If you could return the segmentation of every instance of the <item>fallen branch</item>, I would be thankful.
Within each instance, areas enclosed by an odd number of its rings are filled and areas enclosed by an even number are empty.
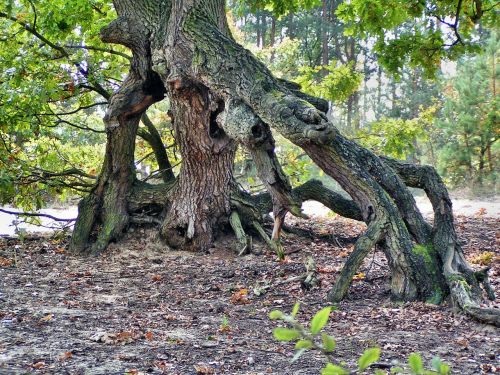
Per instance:
[[[297,276],[291,277],[287,279],[279,281],[273,284],[256,285],[253,289],[253,293],[257,296],[261,296],[268,292],[271,288],[275,288],[279,286],[293,282],[301,281],[301,285],[306,289],[309,289],[316,285],[319,281],[317,269],[315,262],[313,258],[309,256],[306,261],[305,265],[306,269],[306,272],[302,274]]]

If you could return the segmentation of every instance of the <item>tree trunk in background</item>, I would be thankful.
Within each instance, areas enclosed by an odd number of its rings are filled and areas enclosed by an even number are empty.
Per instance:
[[[270,41],[270,47],[274,48],[275,47],[276,39],[276,19],[273,15],[271,18],[271,22]],[[273,62],[275,58],[275,50],[273,49],[270,60]]]
[[[377,90],[376,105],[375,118],[377,121],[380,120],[382,111],[381,102],[382,104],[382,70],[379,64],[377,72]]]
[[[265,12],[263,12],[261,18],[261,28],[262,26],[261,33],[261,47],[264,48],[268,45],[266,45],[267,25],[267,16]]]
[[[256,26],[257,36],[256,34],[257,46],[258,48],[262,48],[263,46],[263,44],[261,42],[261,13],[262,12],[258,11],[256,13]]]
[[[288,16],[287,25],[288,29],[287,31],[288,37],[292,39],[295,38],[295,25],[294,14],[292,13],[291,12]]]
[[[355,134],[359,130],[360,126],[359,106],[359,102],[360,98],[359,91],[355,91],[348,99],[347,104],[347,128],[351,134]],[[356,67],[358,57],[357,52],[355,39],[351,37],[347,37],[346,36],[344,50],[345,48],[346,62],[352,64],[350,68],[354,71]]]
[[[321,63],[323,65],[329,65],[329,60],[328,31],[329,14],[328,13],[328,0],[322,0],[321,27],[321,46],[322,44]]]

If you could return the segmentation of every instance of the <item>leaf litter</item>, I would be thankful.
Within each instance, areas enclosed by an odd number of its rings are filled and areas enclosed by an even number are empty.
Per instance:
[[[137,229],[99,258],[83,258],[71,255],[67,250],[67,239],[27,238],[23,241],[10,238],[0,240],[0,374],[48,373],[67,374],[318,374],[322,363],[315,354],[304,355],[299,362],[290,364],[294,345],[275,341],[271,332],[276,323],[268,319],[269,312],[276,309],[291,311],[296,301],[302,302],[298,318],[305,322],[326,305],[325,296],[353,247],[356,238],[365,228],[363,224],[338,217],[312,221],[290,219],[291,223],[314,234],[310,239],[287,234],[283,241],[288,258],[282,263],[260,243],[264,255],[235,256],[233,238],[220,238],[208,254],[162,250],[153,230]],[[404,361],[411,352],[421,352],[426,362],[438,355],[461,375],[498,372],[500,338],[498,329],[471,320],[447,306],[436,306],[423,303],[395,303],[390,300],[387,262],[380,251],[372,251],[357,274],[345,301],[337,305],[325,330],[337,340],[334,358],[352,365],[365,349],[376,346],[382,349],[381,361],[392,363]],[[457,216],[457,227],[467,258],[477,267],[490,266],[491,283],[498,296],[500,292],[500,268],[499,264],[500,220],[477,215],[471,217]],[[320,279],[318,286],[306,291],[299,282],[281,282],[305,273],[304,262],[311,255],[316,263]],[[271,285],[265,294],[258,296],[252,292],[256,285]]]

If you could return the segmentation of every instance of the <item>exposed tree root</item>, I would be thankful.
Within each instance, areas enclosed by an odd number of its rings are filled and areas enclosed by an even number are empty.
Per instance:
[[[237,239],[242,247],[238,252],[239,257],[240,256],[250,252],[252,249],[252,240],[251,236],[247,236],[243,228],[239,215],[236,211],[232,211],[230,217],[230,224],[232,229],[235,234]]]
[[[348,289],[355,274],[360,267],[364,259],[370,251],[380,239],[383,234],[383,224],[374,220],[368,227],[365,233],[357,240],[353,251],[344,265],[338,280],[328,294],[328,300],[334,302],[339,302],[346,296]]]
[[[306,289],[310,289],[315,286],[316,286],[319,280],[317,268],[313,258],[308,256],[305,263],[306,272],[300,275],[276,282],[276,283],[257,284],[253,289],[253,293],[258,296],[262,295],[266,293],[270,290],[284,284],[300,281],[303,288]]]
[[[297,88],[278,80],[248,52],[231,40],[220,35],[216,25],[202,17],[197,20],[197,27],[190,27],[183,30],[203,56],[193,68],[193,78],[202,80],[205,85],[230,98],[230,103],[236,103],[237,109],[228,107],[226,117],[234,116],[234,112],[244,113],[255,124],[261,122],[266,123],[306,151],[316,164],[337,181],[349,194],[360,210],[361,216],[370,229],[367,237],[362,236],[356,246],[356,250],[348,260],[336,287],[331,291],[330,296],[343,296],[353,271],[358,266],[370,247],[383,238],[384,248],[391,270],[391,288],[394,298],[409,300],[416,299],[439,303],[449,292],[463,310],[471,314],[473,310],[469,307],[471,301],[478,307],[478,281],[458,248],[449,198],[443,183],[427,181],[425,189],[430,194],[429,184],[433,185],[434,197],[430,196],[435,212],[435,220],[433,228],[423,219],[410,192],[405,186],[410,184],[399,169],[367,150],[341,136],[328,120],[322,111],[311,105],[310,101],[297,94]],[[381,236],[371,236],[373,223],[380,226]],[[465,286],[449,279],[459,275],[466,281]],[[407,172],[411,175],[417,171]],[[206,38],[208,30],[210,38]]]
[[[435,169],[429,166],[419,166],[402,162],[384,157],[384,162],[397,172],[408,186],[424,189],[433,207],[434,215],[434,224],[432,236],[433,247],[442,261],[443,272],[454,304],[476,319],[480,321],[500,326],[500,312],[496,309],[489,309],[481,308],[479,304],[482,298],[481,283],[490,301],[494,300],[495,296],[488,281],[487,270],[477,272],[472,269],[467,262],[455,231],[451,200],[445,185]]]

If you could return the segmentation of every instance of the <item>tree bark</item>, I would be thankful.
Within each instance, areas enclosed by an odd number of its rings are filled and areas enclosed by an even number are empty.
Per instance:
[[[207,88],[190,82],[176,82],[170,84],[171,111],[176,140],[181,150],[182,162],[180,174],[172,195],[172,201],[160,232],[162,237],[170,247],[201,251],[207,250],[213,243],[214,233],[213,229],[227,223],[230,212],[230,195],[233,179],[232,174],[236,145],[216,123],[216,117],[223,109],[223,102],[213,100]]]
[[[404,183],[391,166],[367,150],[344,138],[327,119],[324,114],[297,96],[272,76],[270,72],[249,53],[219,31],[217,25],[203,17],[203,9],[194,7],[181,31],[196,52],[197,58],[186,73],[194,80],[200,80],[205,85],[225,98],[238,99],[239,105],[248,107],[247,113],[256,117],[254,123],[262,121],[305,150],[318,166],[341,184],[361,210],[364,221],[368,223],[369,230],[356,247],[356,251],[348,261],[348,268],[330,294],[330,299],[337,300],[345,296],[346,288],[341,285],[350,282],[349,276],[372,245],[382,239],[386,242],[384,252],[388,258],[392,276],[391,285],[392,293],[395,298],[408,300],[417,299],[440,303],[447,293],[457,294],[463,292],[473,301],[480,297],[471,280],[469,287],[458,291],[446,276],[450,255],[449,246],[436,238],[445,238],[444,234],[429,236],[433,230],[442,230],[450,236],[453,224],[452,217],[443,217],[442,221],[446,223],[447,228],[434,226],[432,230],[429,224],[425,223]],[[453,246],[452,256],[457,251]]]

